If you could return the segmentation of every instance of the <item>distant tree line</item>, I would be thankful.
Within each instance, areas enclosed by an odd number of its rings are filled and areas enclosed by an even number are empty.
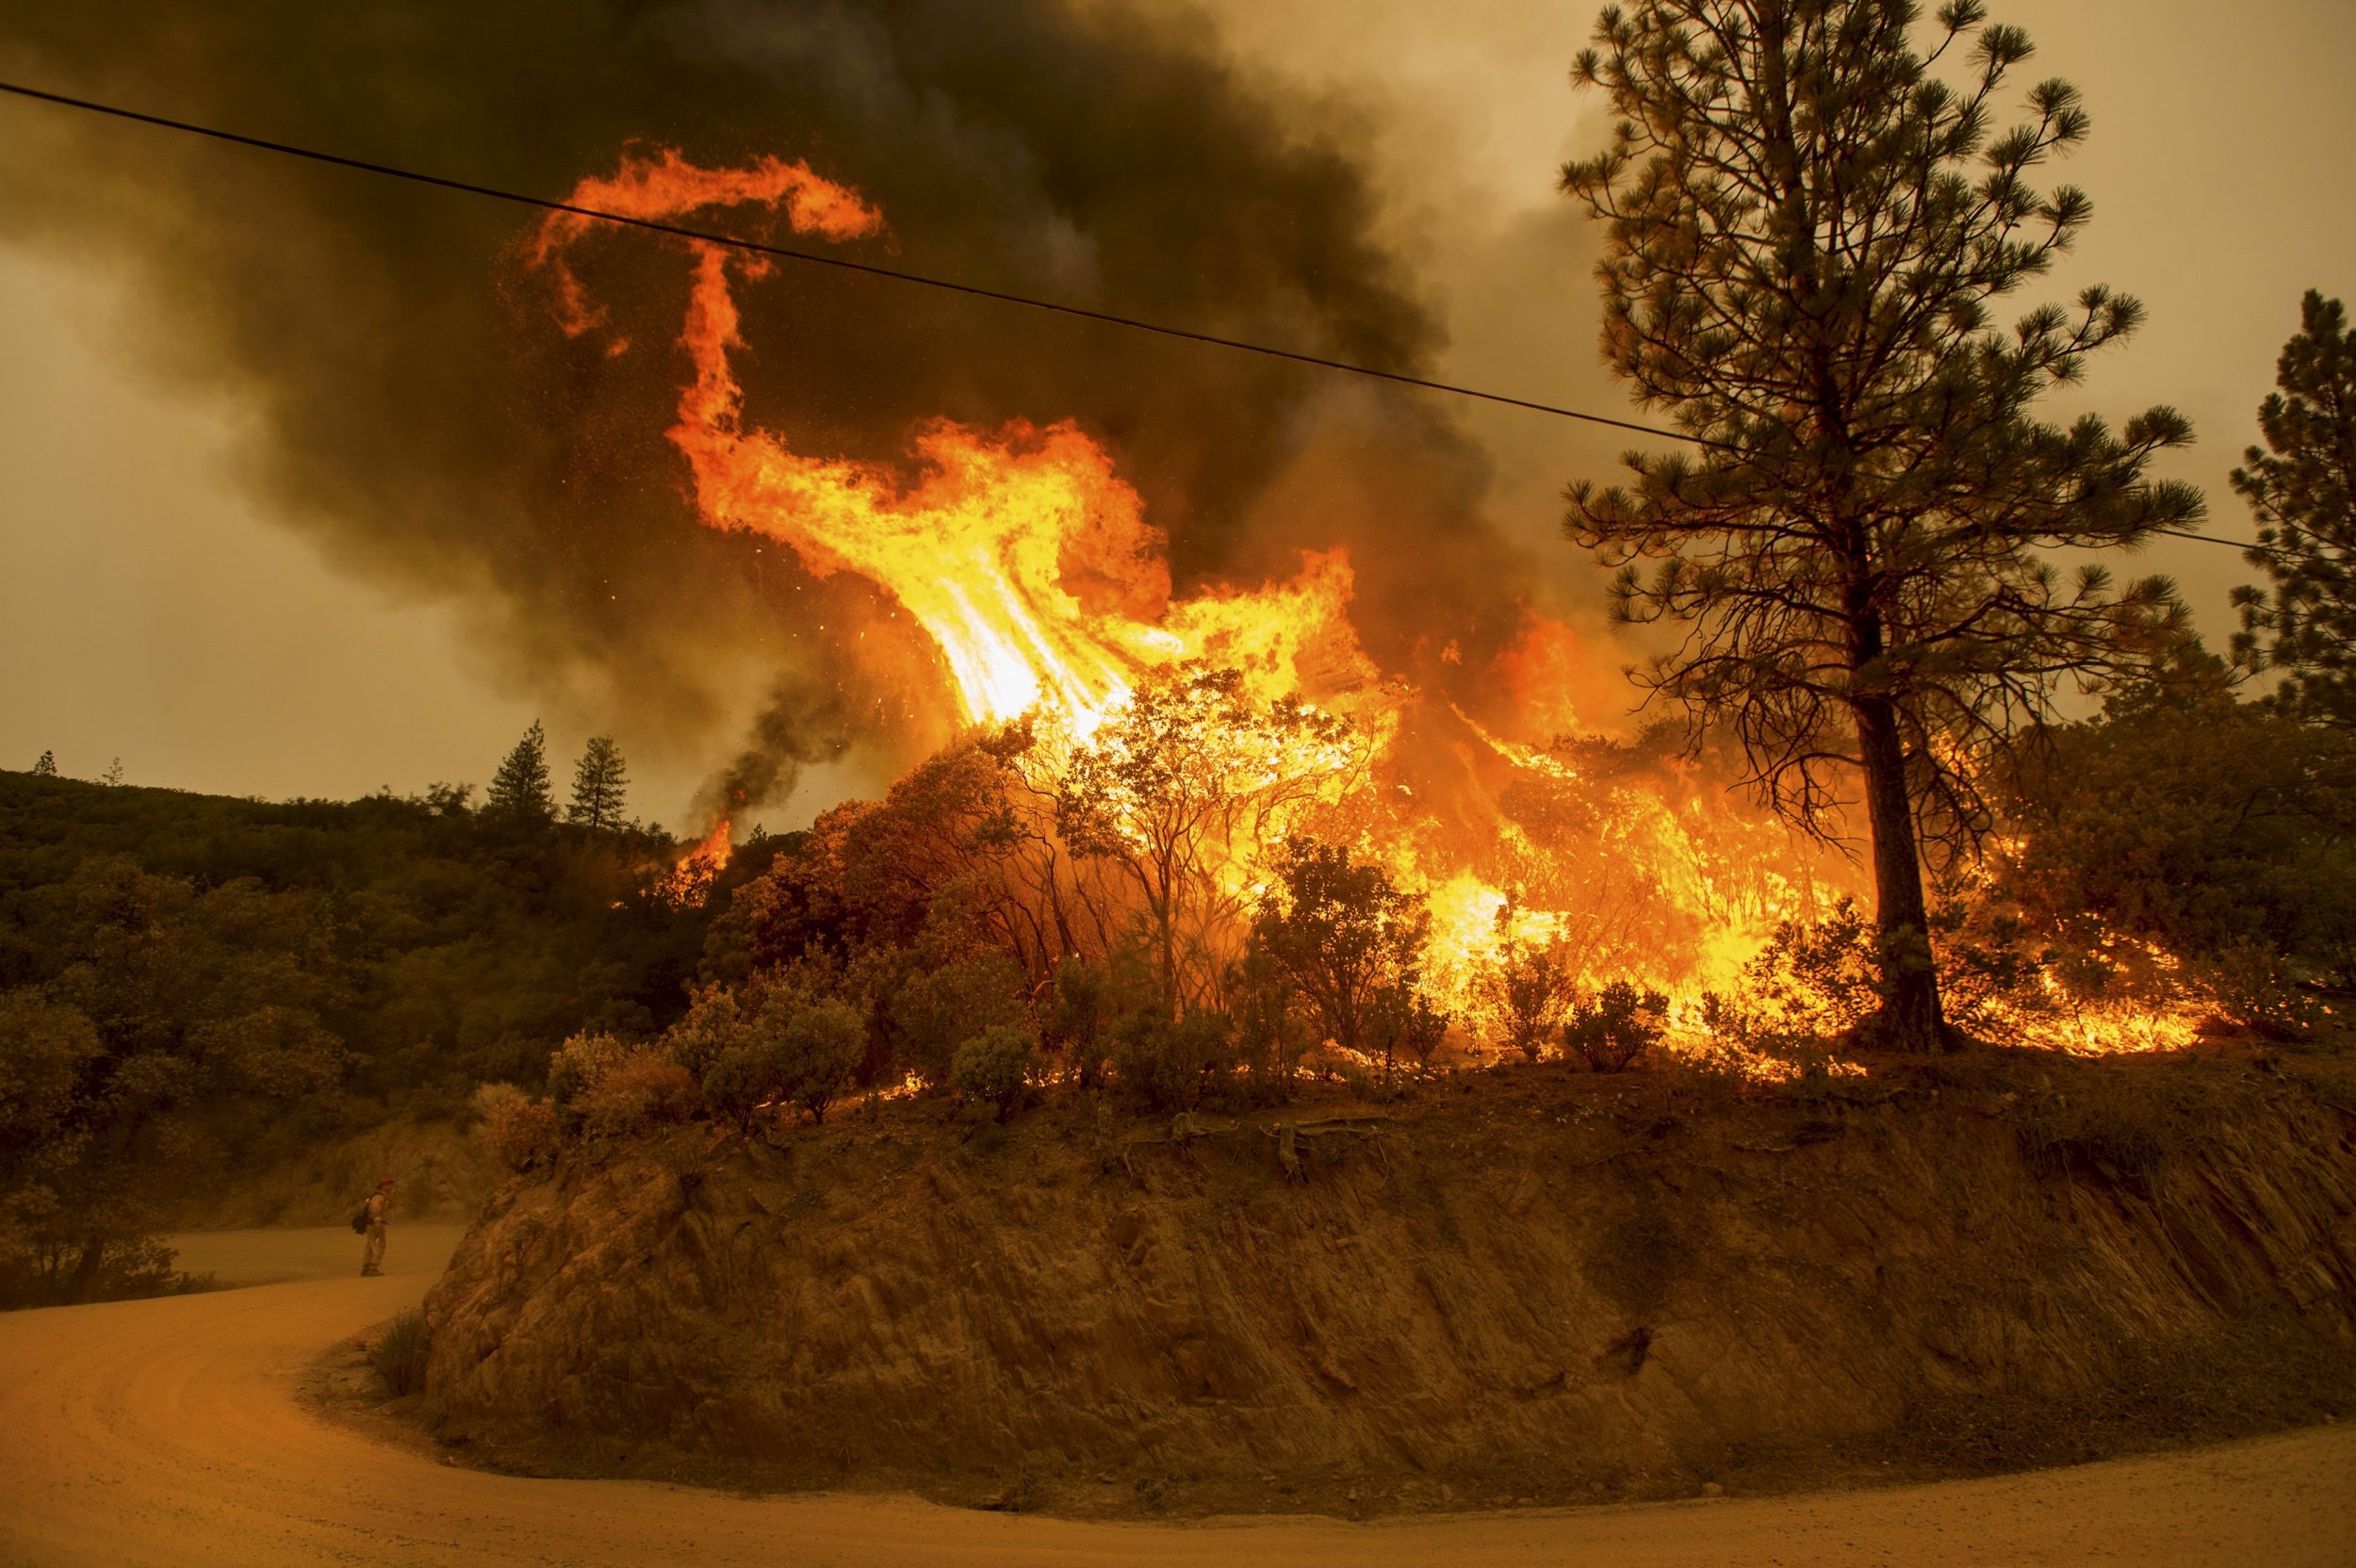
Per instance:
[[[625,821],[623,761],[610,741],[592,743],[578,771],[573,826],[468,807],[466,788],[440,785],[416,797],[274,804],[74,782],[47,772],[0,773],[0,1303],[94,1298],[155,1285],[162,1265],[148,1239],[194,1191],[324,1139],[398,1116],[458,1117],[485,1081],[539,1086],[553,1048],[584,1029],[644,1037],[686,1012],[711,915],[646,895],[679,852],[670,839]],[[736,879],[758,874],[768,850],[758,841],[740,853]]]

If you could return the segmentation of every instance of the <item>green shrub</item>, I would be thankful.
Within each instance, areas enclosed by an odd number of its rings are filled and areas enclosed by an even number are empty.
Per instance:
[[[392,1394],[400,1397],[421,1391],[425,1384],[431,1341],[421,1311],[410,1311],[394,1318],[370,1353],[370,1362]]]
[[[1223,1012],[1198,1008],[1174,1021],[1157,1011],[1141,1011],[1119,1020],[1112,1032],[1112,1063],[1121,1087],[1155,1113],[1190,1109],[1201,1104],[1207,1089],[1235,1065],[1233,1021]]]
[[[630,1048],[614,1035],[600,1033],[582,1033],[567,1037],[550,1057],[548,1078],[548,1096],[561,1112],[572,1110],[575,1101],[595,1083],[596,1079],[629,1054]]]
[[[1001,1025],[1021,1027],[1026,1022],[1025,977],[1020,966],[1002,954],[993,953],[909,975],[892,997],[889,1012],[909,1069],[927,1084],[938,1086],[948,1083],[957,1047],[987,1029]]]
[[[1016,1026],[995,1025],[959,1045],[952,1060],[950,1083],[959,1096],[984,1101],[995,1105],[1002,1119],[1020,1105],[1038,1062],[1038,1040],[1030,1032]]]
[[[773,988],[756,1009],[744,1012],[703,1075],[702,1096],[712,1108],[749,1132],[762,1109],[781,1102],[799,1105],[821,1123],[828,1107],[852,1086],[866,1045],[866,1029],[858,1012],[842,1000]]]
[[[1317,1043],[1306,1004],[1287,972],[1256,942],[1228,970],[1226,988],[1231,1004],[1235,1057],[1247,1073],[1253,1097],[1263,1102],[1288,1100],[1303,1059]]]
[[[784,1024],[781,1040],[784,1060],[780,1083],[786,1095],[822,1123],[827,1107],[851,1087],[866,1044],[866,1029],[859,1013],[845,1003],[829,998],[810,1003],[794,1011]]]

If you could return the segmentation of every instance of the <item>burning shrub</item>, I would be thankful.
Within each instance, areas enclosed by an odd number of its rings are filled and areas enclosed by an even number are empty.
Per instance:
[[[2222,1011],[2261,1030],[2290,1022],[2277,1009],[2296,994],[2286,983],[2303,975],[2356,987],[2356,736],[2295,720],[2267,706],[2237,700],[2220,662],[2198,653],[2168,679],[2119,691],[2094,723],[2059,727],[2007,805],[2008,830],[1997,879],[2037,931],[2086,937],[2070,947],[2122,938],[2157,944],[2219,987]]]
[[[992,1102],[1002,1119],[1019,1107],[1038,1061],[1039,1037],[1025,1029],[997,1024],[957,1046],[952,1060],[949,1083],[960,1096]]]
[[[477,1098],[482,1112],[481,1134],[495,1161],[508,1171],[521,1173],[553,1159],[558,1147],[559,1134],[556,1107],[548,1098],[531,1099],[509,1084],[485,1086]]]
[[[2197,966],[2215,999],[2218,1011],[2231,1021],[2272,1040],[2303,1039],[2315,1024],[2320,1008],[2315,999],[2302,988],[2292,961],[2269,944],[2250,938],[2227,944]]]
[[[1243,671],[1189,661],[1149,677],[1088,742],[1073,747],[1055,795],[1055,827],[1074,857],[1110,863],[1134,887],[1164,994],[1172,999],[1196,1002],[1214,991],[1226,956],[1202,934],[1242,920],[1248,912],[1226,872],[1248,861],[1302,809],[1355,776],[1365,762],[1364,740],[1349,721],[1285,695],[1270,702],[1253,691]]]
[[[1639,988],[1627,980],[1615,980],[1605,987],[1593,1004],[1574,1003],[1570,1018],[1561,1025],[1565,1050],[1583,1058],[1594,1071],[1625,1071],[1661,1036],[1667,1000],[1661,992]]]
[[[633,1048],[601,1070],[573,1101],[585,1133],[593,1137],[627,1137],[693,1119],[704,1103],[696,1083],[681,1065],[657,1047]]]

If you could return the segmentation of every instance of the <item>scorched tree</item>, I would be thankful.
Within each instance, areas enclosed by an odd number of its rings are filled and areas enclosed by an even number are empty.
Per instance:
[[[1683,636],[1642,678],[1684,706],[1694,733],[1731,734],[1770,804],[1806,832],[1835,834],[1838,810],[1862,792],[1876,888],[1882,1002],[1872,1030],[1886,1045],[1929,1051],[1947,1038],[1927,933],[1922,855],[1972,849],[1988,819],[1976,782],[1991,754],[2046,717],[2061,679],[2099,680],[2179,634],[2184,614],[2165,579],[2117,585],[2099,564],[2062,577],[2037,551],[2129,547],[2202,515],[2197,491],[2146,477],[2152,453],[2189,441],[2187,421],[2165,407],[2135,416],[2118,434],[2090,416],[2063,428],[2036,417],[2037,401],[2140,321],[2137,302],[2098,286],[2001,328],[1992,309],[2067,251],[2091,212],[2083,192],[2034,184],[2040,164],[2085,138],[2088,120],[2072,87],[2050,80],[2030,90],[2025,122],[2000,135],[1991,123],[2009,74],[2032,53],[2027,36],[1956,0],[1926,28],[1909,0],[1649,0],[1607,9],[1572,78],[1605,92],[1619,119],[1606,151],[1563,168],[1562,188],[1605,222],[1603,354],[1646,405],[1670,411],[1695,453],[1628,456],[1631,483],[1569,488],[1566,533],[1619,567],[1613,609],[1627,622],[1674,622]]]

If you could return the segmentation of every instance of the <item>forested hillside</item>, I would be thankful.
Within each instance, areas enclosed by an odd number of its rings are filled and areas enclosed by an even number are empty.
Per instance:
[[[9,1041],[0,1096],[0,1252],[13,1259],[11,1294],[90,1294],[139,1261],[139,1242],[193,1192],[307,1145],[394,1118],[463,1115],[479,1082],[540,1083],[554,1045],[581,1029],[651,1033],[684,1011],[709,921],[704,905],[676,906],[650,890],[679,851],[666,836],[635,827],[592,828],[469,808],[461,795],[275,804],[0,772],[0,1033]],[[756,874],[769,858],[757,841],[727,880]]]

